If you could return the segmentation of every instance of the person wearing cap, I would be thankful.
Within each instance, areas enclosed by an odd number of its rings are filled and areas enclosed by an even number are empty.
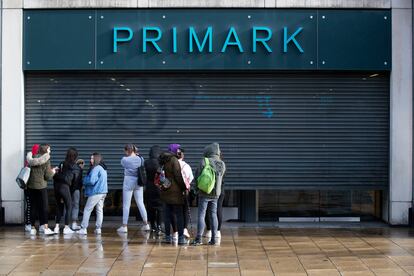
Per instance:
[[[164,205],[164,214],[165,234],[166,234],[164,242],[168,243],[172,242],[171,232],[172,218],[177,218],[178,238],[178,244],[183,245],[188,244],[188,240],[184,235],[183,209],[184,207],[184,197],[186,186],[182,176],[180,164],[177,157],[177,153],[180,146],[179,144],[170,144],[168,148],[168,152],[160,153],[159,162],[165,173],[165,177],[170,184],[169,187],[161,188],[160,197]]]

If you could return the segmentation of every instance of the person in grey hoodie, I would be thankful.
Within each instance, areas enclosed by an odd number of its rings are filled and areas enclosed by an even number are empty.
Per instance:
[[[194,241],[193,240],[193,245],[202,245],[202,235],[204,231],[205,225],[205,217],[207,208],[210,203],[211,206],[210,213],[208,214],[212,223],[212,234],[211,239],[209,242],[210,245],[215,245],[215,239],[217,235],[218,220],[217,217],[217,205],[218,199],[221,193],[222,183],[223,177],[225,173],[226,169],[225,163],[221,160],[220,155],[221,154],[220,147],[218,143],[213,143],[206,146],[204,150],[204,157],[209,159],[208,160],[215,172],[216,183],[213,189],[210,194],[208,194],[200,190],[199,191],[196,185],[196,190],[198,190],[198,216],[197,235]],[[199,166],[196,171],[195,178],[196,179],[199,177],[205,165],[204,158],[201,161]]]

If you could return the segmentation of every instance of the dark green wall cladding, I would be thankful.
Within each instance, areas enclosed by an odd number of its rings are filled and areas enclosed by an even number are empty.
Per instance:
[[[24,18],[24,70],[200,70],[267,70],[391,70],[391,14],[389,10],[328,10],[306,9],[182,9],[113,10],[26,10]],[[189,51],[189,27],[194,28],[201,43],[205,33],[211,27],[212,49],[209,53],[207,42],[204,51],[200,53],[194,43],[194,52]],[[156,43],[163,52],[159,53],[151,43],[147,43],[147,52],[143,53],[143,27],[158,27],[162,33],[161,39]],[[257,43],[257,52],[253,53],[253,27],[268,27],[273,33],[267,43],[272,52],[267,51],[263,44]],[[127,27],[131,29],[133,37],[130,41],[118,43],[118,53],[113,53],[113,31],[114,27]],[[231,27],[236,31],[243,50],[242,54],[237,46],[229,46],[223,54],[221,50]],[[303,52],[291,40],[284,51],[284,27],[286,27],[286,41],[298,29],[303,28],[295,37]],[[258,31],[257,38],[266,38],[268,32]],[[148,38],[154,38],[159,34],[155,31],[148,31]],[[121,30],[119,34],[120,39],[128,37],[129,33]],[[177,51],[173,52],[175,36]],[[172,32],[176,27],[176,37]],[[233,35],[230,41],[235,41]]]

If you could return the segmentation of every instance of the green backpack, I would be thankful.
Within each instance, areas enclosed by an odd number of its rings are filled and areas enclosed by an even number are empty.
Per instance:
[[[209,159],[205,157],[204,162],[205,160],[205,165],[201,173],[197,179],[197,185],[198,189],[208,194],[210,194],[214,188],[215,186],[216,178],[215,171],[210,164]]]

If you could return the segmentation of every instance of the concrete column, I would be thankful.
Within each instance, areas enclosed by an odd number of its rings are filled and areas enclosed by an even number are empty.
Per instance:
[[[1,54],[2,56],[1,107],[1,195],[2,205],[5,209],[5,223],[23,223],[23,192],[16,184],[15,179],[19,171],[23,165],[24,147],[24,97],[22,61],[22,41],[23,33],[22,22],[23,10],[18,8],[8,8],[6,4],[3,9],[2,40],[3,41]],[[5,1],[11,4],[13,1]]]
[[[408,224],[408,211],[411,206],[412,196],[412,160],[413,130],[412,75],[412,18],[411,1],[392,1],[392,67],[390,89],[390,183],[389,206],[389,223],[393,225]]]

